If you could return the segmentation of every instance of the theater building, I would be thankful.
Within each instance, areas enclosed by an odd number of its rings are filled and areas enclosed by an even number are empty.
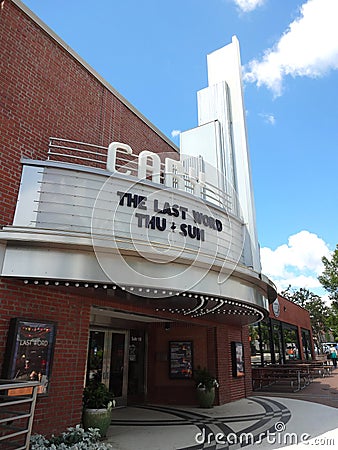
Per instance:
[[[114,392],[119,406],[136,403],[196,404],[193,374],[196,366],[207,367],[219,380],[216,403],[222,404],[248,396],[252,393],[249,325],[268,317],[270,304],[276,299],[276,288],[261,272],[244,114],[239,47],[236,37],[229,45],[208,55],[208,86],[198,92],[198,127],[182,132],[179,149],[18,0],[1,1],[0,18],[1,53],[0,190],[0,361],[2,377],[13,379],[39,379],[41,383],[33,431],[55,434],[81,421],[83,384],[95,374]]]

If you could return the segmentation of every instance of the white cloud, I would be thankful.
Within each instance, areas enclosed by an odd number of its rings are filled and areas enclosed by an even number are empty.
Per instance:
[[[171,135],[173,138],[179,136],[181,132],[181,130],[172,130],[171,133]]]
[[[263,113],[259,114],[263,119],[265,123],[272,125],[274,125],[276,122],[276,120],[273,114],[268,114]]]
[[[262,272],[271,278],[280,291],[291,285],[292,288],[296,288],[304,287],[310,289],[315,289],[321,286],[317,278],[323,272],[323,265],[321,260],[323,256],[330,256],[330,250],[325,242],[315,234],[305,230],[289,237],[288,243],[280,246],[273,250],[266,247],[261,249],[261,254]]]
[[[338,69],[338,28],[337,24],[338,10],[338,0],[309,0],[300,7],[300,17],[291,23],[275,46],[271,49],[266,50],[261,61],[253,60],[248,64],[244,77],[245,81],[254,82],[259,86],[265,85],[274,92],[276,96],[281,95],[283,80],[286,75],[296,76],[319,77],[325,76],[331,70]]]
[[[263,5],[264,4],[266,0],[234,0],[234,3],[244,12],[248,12],[252,11],[258,7]]]

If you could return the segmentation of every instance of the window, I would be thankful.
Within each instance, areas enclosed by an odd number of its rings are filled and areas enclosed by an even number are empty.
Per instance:
[[[297,332],[297,328],[293,326],[285,324],[283,324],[283,333],[285,353],[285,360],[286,362],[291,360],[300,359],[300,352],[298,336]]]

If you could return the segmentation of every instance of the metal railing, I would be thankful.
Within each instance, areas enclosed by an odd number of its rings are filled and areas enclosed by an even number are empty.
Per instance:
[[[8,380],[0,379],[0,449],[5,450],[28,450],[29,448],[35,408],[39,382],[35,381],[26,381]]]
[[[49,139],[48,160],[53,161],[68,162],[81,165],[100,168],[106,168],[108,148],[103,146],[59,138],[52,137]],[[209,181],[206,181],[202,190],[200,197],[204,200],[216,205],[224,209],[229,212],[237,212],[236,203],[234,196],[220,189]],[[116,156],[116,162],[115,166],[117,171],[123,173],[127,169],[132,176],[138,177],[138,154],[127,155],[126,153],[118,152]],[[185,191],[193,194],[193,186],[189,181],[189,177],[186,173],[184,180]],[[161,162],[161,167],[160,180],[161,184],[166,184],[165,164]],[[172,187],[175,187],[175,180]]]

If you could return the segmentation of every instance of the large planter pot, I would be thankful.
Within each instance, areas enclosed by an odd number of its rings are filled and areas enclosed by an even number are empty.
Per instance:
[[[112,418],[112,408],[108,409],[84,409],[82,419],[84,429],[86,430],[89,428],[98,428],[102,437],[105,437]]]
[[[213,406],[214,401],[215,397],[215,389],[213,386],[211,389],[199,388],[197,388],[197,396],[198,402],[200,407],[205,408],[212,408]]]

